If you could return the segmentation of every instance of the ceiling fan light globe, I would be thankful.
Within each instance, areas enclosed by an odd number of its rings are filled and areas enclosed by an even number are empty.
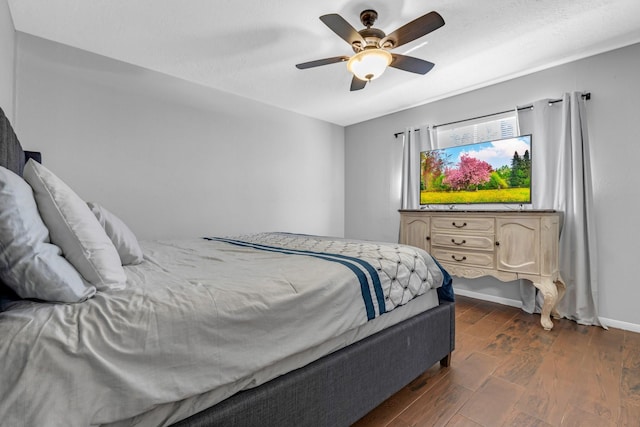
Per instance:
[[[366,81],[370,81],[381,76],[392,60],[391,54],[387,51],[383,49],[367,49],[352,56],[347,63],[348,70],[361,80]]]

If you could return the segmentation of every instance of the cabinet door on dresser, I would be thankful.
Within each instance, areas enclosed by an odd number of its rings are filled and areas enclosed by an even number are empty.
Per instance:
[[[417,247],[423,249],[429,253],[431,249],[430,238],[430,217],[423,215],[402,215],[401,228],[401,243]]]
[[[523,273],[528,274],[540,274],[540,218],[535,218],[496,217],[496,251],[497,269],[502,271]]]

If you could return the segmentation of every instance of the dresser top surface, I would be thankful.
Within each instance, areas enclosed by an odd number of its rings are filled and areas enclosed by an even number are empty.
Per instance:
[[[547,209],[527,209],[519,210],[515,209],[489,210],[475,210],[453,209],[400,209],[399,212],[404,213],[444,213],[453,214],[466,213],[475,214],[473,213],[482,214],[494,214],[498,215],[509,214],[544,214],[557,213],[557,210]]]

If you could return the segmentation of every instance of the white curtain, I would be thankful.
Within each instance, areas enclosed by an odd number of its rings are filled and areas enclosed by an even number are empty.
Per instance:
[[[432,133],[430,126],[423,126],[418,129],[412,128],[407,128],[404,133],[403,146],[402,178],[401,185],[402,190],[401,209],[419,209],[420,205],[419,197],[420,193],[420,152],[434,148]]]
[[[598,315],[598,295],[597,252],[593,200],[591,165],[585,103],[581,93],[565,93],[561,102],[551,103],[547,99],[534,102],[532,109],[521,110],[518,117],[522,135],[532,133],[532,189],[533,207],[537,209],[553,209],[563,212],[564,218],[560,239],[560,272],[567,287],[565,295],[557,308],[561,315],[582,324],[601,325]],[[523,309],[528,312],[539,311],[541,296],[536,297],[536,289],[525,280],[521,284]]]

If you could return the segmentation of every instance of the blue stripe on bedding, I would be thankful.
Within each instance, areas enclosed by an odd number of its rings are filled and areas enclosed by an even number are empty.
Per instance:
[[[357,264],[366,269],[371,278],[378,303],[378,315],[386,313],[381,283],[376,269],[364,260],[339,254],[326,253],[276,247],[256,243],[216,237],[205,237],[204,239],[212,241],[219,241],[241,246],[267,251],[293,255],[310,256],[324,260],[338,263],[350,269],[356,276],[359,282],[368,320],[371,320],[376,317],[375,309],[371,295],[369,281],[367,276]]]
[[[295,252],[302,255],[317,255],[323,257],[327,256],[345,260],[359,264],[367,270],[371,278],[379,309],[379,314],[382,314],[386,312],[384,293],[382,287],[379,276],[376,269],[368,262],[356,257],[333,253],[311,251],[300,249],[273,247],[258,243],[251,243],[251,245],[258,246],[269,249],[283,249]],[[224,239],[224,241],[230,241],[233,239]],[[291,233],[281,233],[286,234],[292,235]]]
[[[342,254],[326,253],[322,253],[310,251],[297,250],[303,252],[307,252],[312,254],[329,255],[358,263],[364,267],[369,273],[372,279],[374,289],[377,301],[380,308],[380,315],[386,312],[385,298],[381,283],[376,269],[369,263],[359,258],[348,256]],[[281,232],[279,233],[294,236],[308,236],[310,235]]]

